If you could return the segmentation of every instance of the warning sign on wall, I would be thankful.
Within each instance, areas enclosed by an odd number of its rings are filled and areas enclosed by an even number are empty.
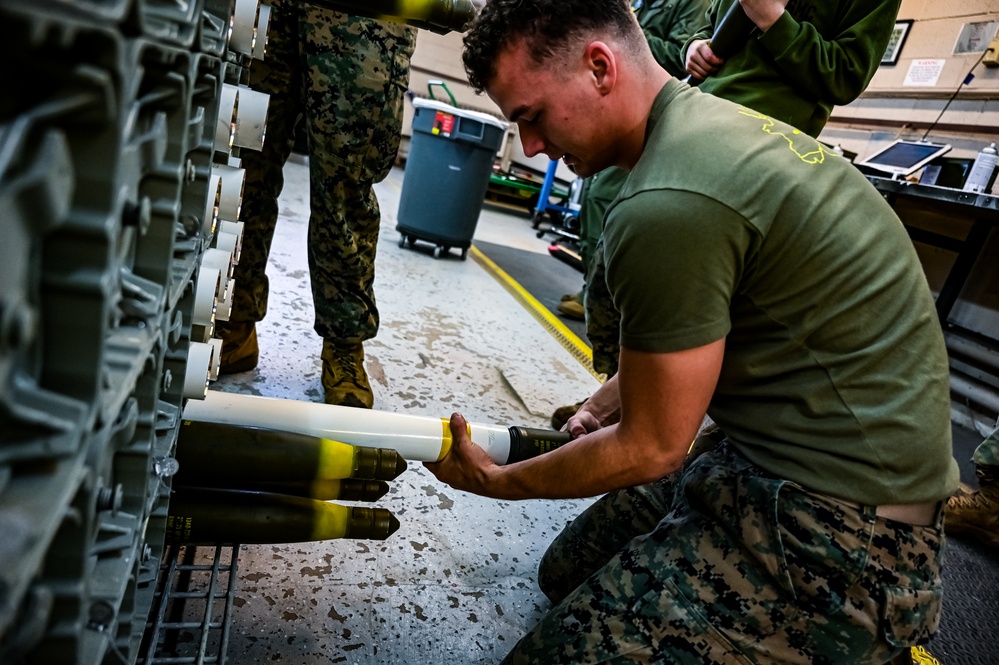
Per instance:
[[[936,85],[946,61],[945,59],[913,59],[910,64],[909,69],[903,82],[903,86],[916,86],[931,87]]]

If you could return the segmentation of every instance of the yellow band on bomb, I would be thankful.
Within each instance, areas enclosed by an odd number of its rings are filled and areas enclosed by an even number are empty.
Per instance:
[[[335,503],[317,502],[311,539],[315,541],[342,538],[346,533],[349,514],[349,508]]]
[[[316,473],[316,478],[335,479],[349,478],[353,475],[355,463],[356,448],[351,445],[328,439],[321,439],[319,443],[319,450]]]

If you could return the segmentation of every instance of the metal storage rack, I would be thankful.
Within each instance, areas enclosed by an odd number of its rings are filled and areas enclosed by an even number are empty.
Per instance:
[[[239,152],[262,148],[268,98],[248,87],[249,64],[264,57],[270,6],[257,0],[0,0],[0,11],[0,241],[0,661],[5,665],[126,663],[223,662],[236,580],[238,547],[216,548],[209,564],[204,549],[175,547],[166,541],[178,429],[186,400],[204,398],[209,381],[217,377],[221,341],[214,337],[215,321],[227,319],[232,302],[232,265],[238,261],[242,229],[239,216],[243,179]],[[469,0],[410,4],[397,0],[313,0],[315,4],[371,17],[402,16],[400,20],[442,33],[458,28],[475,13]]]
[[[204,548],[175,546],[170,547],[164,560],[138,663],[142,665],[207,664],[221,665],[225,662],[237,576],[239,546]]]
[[[215,170],[262,143],[262,121],[245,123],[240,137],[234,110],[224,107],[227,89],[244,90],[250,59],[263,54],[253,35],[265,29],[268,11],[255,0],[199,0],[181,3],[164,0],[36,0],[0,3],[0,85],[6,91],[0,101],[0,322],[0,625],[0,663],[135,663],[155,598],[175,603],[178,591],[160,592],[161,564],[175,554],[164,541],[174,453],[183,402],[206,390],[217,356],[212,338],[215,318],[225,316],[225,291],[211,284],[209,314],[197,313],[205,258],[222,239],[222,212],[223,191]],[[229,571],[228,600],[235,589],[235,549],[228,564],[212,567],[213,576]],[[190,579],[201,569],[169,563]]]

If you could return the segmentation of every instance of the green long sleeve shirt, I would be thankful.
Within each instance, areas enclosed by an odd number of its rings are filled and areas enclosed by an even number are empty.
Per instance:
[[[672,75],[681,78],[686,77],[683,49],[687,39],[703,22],[710,0],[643,0],[636,4],[635,13],[654,56],[658,63]]]
[[[851,103],[864,91],[880,64],[898,13],[901,0],[790,0],[783,15],[763,34],[756,32],[748,38],[746,46],[726,61],[718,72],[698,85],[701,90],[744,105],[789,124],[814,137],[818,135],[828,120],[833,106]],[[691,41],[710,38],[718,22],[735,0],[714,0],[699,28],[689,38],[682,51],[684,61]]]

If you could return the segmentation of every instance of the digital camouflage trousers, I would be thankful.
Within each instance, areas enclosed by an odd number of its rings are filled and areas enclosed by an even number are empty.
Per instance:
[[[809,492],[792,482],[771,477],[745,459],[727,441],[690,460],[682,471],[653,484],[609,493],[590,506],[559,535],[544,556],[539,569],[539,585],[556,605],[515,647],[503,663],[675,663],[695,665],[798,663],[855,665],[886,662],[908,647],[927,642],[938,628],[942,595],[940,572],[943,540],[941,525],[922,527],[876,517],[874,507],[861,507]]]
[[[594,175],[587,179],[580,211],[580,230],[583,259],[586,270],[584,290],[584,305],[587,336],[592,348],[594,370],[610,377],[617,373],[618,366],[620,317],[613,303],[607,288],[603,257],[602,231],[606,212],[627,179],[627,172],[617,167],[611,167]]]
[[[412,52],[415,46],[416,30],[407,26],[357,17],[301,3],[275,1],[272,7],[265,58],[251,62],[250,87],[270,95],[263,151],[242,150],[245,186],[240,219],[245,225],[241,260],[236,269],[232,321],[259,321],[266,315],[269,286],[266,269],[278,214],[278,198],[284,184],[283,169],[295,143],[296,131],[304,131],[308,144],[310,184],[308,243],[309,268],[315,308],[315,330],[321,337],[357,343],[376,335],[379,321],[373,288],[375,253],[381,214],[372,185],[386,177],[397,155]]]

